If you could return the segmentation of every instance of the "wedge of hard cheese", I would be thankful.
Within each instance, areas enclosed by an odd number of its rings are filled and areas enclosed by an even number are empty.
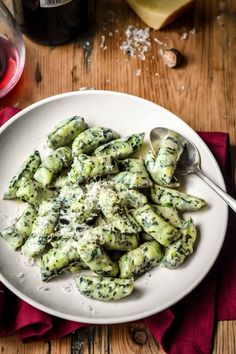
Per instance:
[[[194,0],[127,0],[128,3],[142,20],[150,27],[155,29],[159,29],[172,22],[185,11],[193,4]]]

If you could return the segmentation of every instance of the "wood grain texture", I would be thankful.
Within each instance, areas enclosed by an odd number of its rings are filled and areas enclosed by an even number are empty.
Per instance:
[[[0,353],[3,354],[50,354],[50,350],[51,344],[50,342],[38,342],[37,345],[34,343],[24,344],[19,340],[15,337],[8,337],[4,338],[0,338]]]
[[[129,24],[144,28],[145,26],[122,0],[98,0],[96,10],[96,22],[89,34],[72,43],[57,47],[47,47],[37,44],[26,38],[25,39],[27,53],[25,69],[22,78],[12,93],[0,101],[0,108],[10,105],[23,108],[43,98],[63,92],[78,90],[82,87],[110,90],[125,92],[146,98],[165,107],[179,116],[195,130],[224,131],[229,132],[232,146],[232,159],[234,166],[236,159],[235,147],[236,137],[236,88],[235,79],[236,47],[236,0],[219,1],[215,0],[197,0],[194,9],[173,24],[160,31],[151,31],[151,47],[146,56],[146,61],[126,56],[119,47],[125,39],[125,30]],[[0,353],[9,354],[97,354],[164,353],[142,322],[129,324],[108,326],[93,326],[83,328],[72,335],[60,340],[55,340],[48,343],[40,343],[23,344],[16,338],[0,338]],[[236,321],[219,322],[214,343],[214,354],[236,354]],[[161,59],[160,50],[167,47],[175,47],[186,57],[186,64],[177,69],[168,69]],[[106,49],[100,47],[103,35]],[[185,40],[181,39],[183,33],[188,33]],[[191,33],[192,28],[196,28],[196,34]],[[140,76],[136,75],[140,69]],[[11,0],[5,1],[10,4]]]
[[[163,352],[158,344],[145,326],[143,322],[136,322],[138,323],[125,324],[121,326],[120,325],[92,326],[85,328],[81,331],[78,331],[72,335],[72,354],[105,354],[103,353],[112,354],[118,353],[153,354],[162,354]]]

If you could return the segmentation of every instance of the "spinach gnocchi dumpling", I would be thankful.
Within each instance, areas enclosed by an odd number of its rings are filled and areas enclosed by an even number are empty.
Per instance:
[[[69,167],[72,161],[71,149],[68,147],[61,147],[56,150],[52,152],[52,154],[47,157],[37,169],[34,175],[34,179],[38,182],[45,186],[49,185],[54,177],[59,173],[65,168]]]
[[[75,278],[76,285],[81,295],[101,301],[119,300],[133,293],[135,279],[159,265],[169,269],[179,267],[194,250],[197,233],[192,217],[185,219],[183,212],[198,210],[206,204],[203,199],[174,190],[181,184],[174,175],[176,166],[184,148],[179,135],[168,134],[161,142],[156,157],[150,152],[143,158],[134,158],[133,154],[143,145],[144,133],[130,135],[122,138],[113,129],[97,126],[89,127],[81,116],[74,116],[57,124],[48,134],[48,145],[52,150],[42,162],[39,152],[35,151],[25,160],[15,176],[11,179],[4,197],[8,199],[18,198],[22,202],[27,202],[27,207],[21,216],[10,226],[1,232],[1,236],[13,250],[20,249],[25,256],[40,258],[41,281],[53,281],[55,277],[62,276],[67,271],[77,273],[86,271],[94,274],[81,274]]]
[[[119,134],[112,130],[112,129],[100,127],[94,127],[86,130],[77,136],[74,141],[72,145],[72,153],[74,158],[78,157],[81,154],[90,154],[99,146],[108,142],[112,140],[120,138]]]
[[[143,274],[159,264],[159,263],[163,257],[163,253],[160,245],[156,240],[150,241],[144,243],[140,246],[134,250],[130,251],[125,254],[119,259],[120,277],[123,278],[128,278],[137,277]]]
[[[128,137],[115,140],[105,144],[97,148],[93,153],[97,156],[108,155],[112,156],[117,159],[123,159],[129,156],[142,146],[144,138],[145,133],[140,133],[142,134],[134,134]]]
[[[91,157],[84,154],[80,154],[78,158],[73,161],[72,167],[69,173],[69,180],[73,183],[81,183],[89,179],[96,177],[100,177],[112,174],[115,174],[119,172],[117,161],[111,156],[95,156]]]
[[[75,279],[76,285],[81,294],[86,296],[90,298],[104,301],[119,300],[130,295],[134,288],[134,283],[133,279],[125,279],[104,277],[100,276],[99,277],[95,276],[81,275]]]
[[[78,116],[74,116],[72,117],[62,121],[59,123],[49,132],[48,137],[48,146],[51,148],[56,149],[62,146],[65,146],[70,144],[75,139],[77,135],[84,131],[86,128],[87,130],[87,125],[85,122],[83,117]]]
[[[168,186],[172,181],[176,167],[178,161],[183,151],[184,147],[183,140],[181,136],[177,133],[172,132],[166,135],[165,137],[161,142],[159,150],[152,169],[151,168],[150,172],[156,182],[160,181],[162,185]]]
[[[17,197],[17,192],[21,184],[22,178],[26,178],[29,179],[33,178],[33,176],[35,172],[41,163],[41,158],[39,153],[36,149],[24,162],[19,169],[16,174],[11,180],[8,187],[6,192],[4,195],[4,199],[13,199]]]
[[[7,228],[1,232],[1,236],[8,242],[11,248],[15,250],[22,246],[27,238],[29,237],[32,231],[33,224],[35,219],[36,219],[37,213],[36,209],[33,206],[29,205],[26,208],[23,213],[13,225]]]
[[[86,265],[93,271],[98,274],[103,276],[114,277],[118,274],[119,270],[117,263],[113,262],[105,252],[99,243],[99,242],[90,239],[85,237],[84,236],[80,242],[79,241],[78,248],[78,252],[80,256]]]

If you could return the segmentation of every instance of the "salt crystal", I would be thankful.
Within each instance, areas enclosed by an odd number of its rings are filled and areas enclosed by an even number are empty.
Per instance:
[[[144,53],[142,53],[138,55],[138,59],[139,57],[143,62],[145,60],[145,56]]]
[[[165,43],[157,38],[154,38],[154,41],[160,45],[163,45]]]
[[[16,274],[16,276],[19,280],[19,282],[21,285],[24,281],[24,273],[20,272],[19,274]]]
[[[147,281],[151,276],[151,273],[146,273],[144,277]]]
[[[50,288],[43,284],[39,285],[36,287],[37,290],[42,291],[49,291],[50,289]]]
[[[109,32],[109,36],[112,37],[113,35],[113,33],[111,32]]]
[[[93,314],[97,313],[98,312],[91,307],[93,306],[87,305],[89,306],[85,306],[84,309],[88,312],[92,313]]]
[[[217,19],[217,21],[220,26],[224,26],[225,24],[225,15],[226,14],[222,13],[220,14],[216,17]]]
[[[15,276],[18,278],[21,279],[24,277],[24,273],[21,272]]]
[[[159,76],[159,72],[158,74],[156,71],[155,76]]]
[[[183,84],[181,87],[181,90],[185,91],[183,90],[185,90],[185,86]]]
[[[188,38],[188,33],[187,32],[183,32],[181,35],[181,40],[184,40]]]
[[[31,267],[35,265],[36,264],[36,260],[35,259],[31,257],[26,257],[22,252],[21,255],[21,261],[23,264],[24,265],[27,267]]]
[[[194,35],[195,33],[196,35],[196,28],[192,28],[189,32],[189,33]]]
[[[137,69],[136,72],[136,76],[140,76],[141,74],[141,69]]]
[[[71,292],[73,288],[73,283],[69,282],[69,283],[64,285],[62,288],[63,291],[67,293]]]
[[[105,37],[106,36],[102,35],[101,36],[100,48],[104,48],[105,42]]]
[[[94,88],[96,87],[82,87],[78,89],[80,90],[78,91],[92,90],[96,89]]]
[[[125,33],[126,37],[126,41],[124,41],[120,47],[122,51],[126,54],[131,55],[129,56],[134,57],[138,54],[136,53],[139,52],[137,57],[141,59],[141,60],[145,60],[145,54],[149,49],[151,45],[150,40],[150,36],[149,31],[151,30],[147,27],[144,29],[142,29],[129,25],[126,30]]]

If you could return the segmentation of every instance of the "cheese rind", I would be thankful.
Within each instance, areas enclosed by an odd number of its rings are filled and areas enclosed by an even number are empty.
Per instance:
[[[127,0],[128,3],[142,20],[149,26],[157,30],[161,28],[174,21],[178,17],[184,13],[187,9],[191,7],[195,0]]]

